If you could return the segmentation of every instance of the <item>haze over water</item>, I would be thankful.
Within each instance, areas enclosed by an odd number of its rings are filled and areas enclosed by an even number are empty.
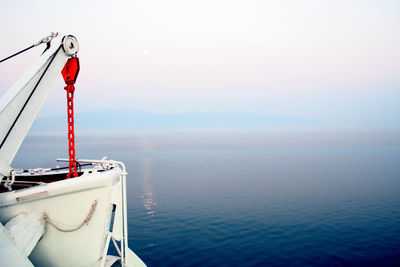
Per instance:
[[[77,135],[77,158],[99,158],[106,155],[113,159],[124,161],[128,169],[128,211],[130,247],[150,266],[228,266],[373,265],[399,265],[400,258],[400,131],[387,131],[237,130],[233,131],[195,131],[139,132],[112,134]],[[28,136],[12,167],[54,167],[56,157],[66,157],[66,141],[64,136]]]

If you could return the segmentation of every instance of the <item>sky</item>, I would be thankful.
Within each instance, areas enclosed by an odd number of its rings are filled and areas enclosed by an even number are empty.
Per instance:
[[[342,127],[400,127],[400,1],[338,0],[259,1],[253,0],[151,1],[16,1],[2,2],[0,59],[30,45],[53,31],[76,35],[80,45],[79,54],[81,69],[76,86],[75,103],[77,113],[99,109],[132,109],[162,114],[196,112],[245,112],[313,119],[323,126]],[[0,95],[4,93],[41,53],[41,48],[0,65]],[[65,94],[61,74],[39,116],[43,117],[65,113]]]

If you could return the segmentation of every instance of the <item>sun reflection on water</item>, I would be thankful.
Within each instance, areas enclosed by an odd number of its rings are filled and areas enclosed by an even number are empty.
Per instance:
[[[155,213],[155,207],[157,204],[154,200],[153,193],[154,195],[154,190],[153,186],[150,181],[151,175],[151,159],[149,158],[143,158],[142,164],[143,170],[143,189],[144,193],[142,196],[142,202],[147,214],[153,217]]]

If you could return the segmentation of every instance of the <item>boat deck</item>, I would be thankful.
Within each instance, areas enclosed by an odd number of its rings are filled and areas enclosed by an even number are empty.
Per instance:
[[[20,170],[15,176],[15,180],[12,185],[12,190],[18,190],[28,188],[39,185],[51,183],[67,179],[68,167],[61,167],[63,168],[49,169],[40,169],[40,171],[34,170]],[[0,184],[0,193],[9,192],[8,188],[5,187],[6,179],[4,177]],[[93,165],[90,164],[83,166],[87,167],[89,165],[92,167],[90,168],[82,169],[81,167],[78,173],[78,177],[82,175],[86,171],[94,170]],[[105,169],[96,169],[97,172],[101,172]]]

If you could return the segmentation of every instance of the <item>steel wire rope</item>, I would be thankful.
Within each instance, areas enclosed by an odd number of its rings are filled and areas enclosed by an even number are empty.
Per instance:
[[[16,53],[5,58],[1,60],[0,59],[0,63],[1,63],[9,59],[22,53],[34,47],[35,47],[35,45],[31,45],[31,46],[24,49]]]
[[[2,148],[10,133],[11,132],[22,113],[28,103],[35,91],[42,79],[46,73],[52,62],[56,56],[59,51],[61,47],[61,44],[59,47],[52,56],[49,62],[44,71],[41,75],[35,86],[28,97],[28,98],[21,109],[18,114],[7,133],[2,141],[0,145],[0,149]]]

